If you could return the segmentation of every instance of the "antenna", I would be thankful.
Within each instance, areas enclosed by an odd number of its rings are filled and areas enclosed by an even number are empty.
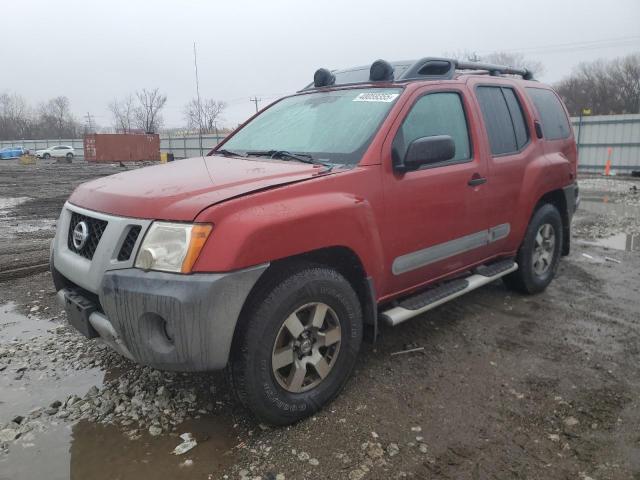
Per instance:
[[[202,130],[202,108],[200,95],[199,88],[199,81],[197,61],[196,43],[194,40],[193,47],[194,59],[195,75],[196,85],[197,101],[198,115],[199,137],[199,145],[200,155],[203,155]]]

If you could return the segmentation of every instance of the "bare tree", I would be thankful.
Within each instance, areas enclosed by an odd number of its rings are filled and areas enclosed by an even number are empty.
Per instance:
[[[207,99],[202,102],[201,109],[196,98],[185,105],[184,114],[187,121],[187,125],[190,130],[197,130],[201,129],[203,133],[211,133],[216,131],[218,122],[221,120],[221,116],[227,105],[224,101],[218,101],[211,99]]]
[[[37,131],[41,136],[62,137],[70,137],[76,135],[78,126],[70,111],[70,100],[65,96],[60,96],[52,99],[47,102],[40,105]]]
[[[162,124],[162,119],[160,112],[164,106],[167,100],[167,96],[160,93],[158,88],[151,90],[144,89],[136,93],[138,104],[135,110],[135,123],[137,127],[148,133],[153,133],[157,132]]]
[[[113,116],[114,128],[116,132],[127,133],[131,132],[135,111],[135,98],[131,95],[129,95],[121,100],[115,99],[109,103],[108,107]]]
[[[12,94],[4,93],[0,95],[0,139],[6,140],[21,139],[30,136],[30,132],[33,122],[31,110],[23,96],[16,94]]]
[[[580,64],[566,77],[554,86],[563,99],[571,115],[579,115],[583,108],[590,108],[593,114],[609,114],[640,113],[640,54],[636,53],[628,56],[607,61],[601,60]]]

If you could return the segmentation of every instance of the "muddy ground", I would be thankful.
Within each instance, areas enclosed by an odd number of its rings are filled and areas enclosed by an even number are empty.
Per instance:
[[[640,479],[640,218],[640,183],[627,179],[582,178],[583,204],[575,219],[572,255],[563,260],[556,279],[545,293],[529,297],[511,293],[499,281],[393,329],[384,327],[376,345],[366,344],[353,377],[340,397],[316,416],[289,428],[271,429],[257,423],[233,401],[223,375],[168,374],[133,365],[94,341],[86,340],[66,325],[64,313],[56,306],[49,274],[42,272],[59,209],[75,185],[89,178],[121,171],[122,167],[81,164],[24,166],[0,162],[0,479],[145,479],[150,478],[373,479],[413,478],[426,479]],[[183,455],[171,455],[183,433],[191,433],[198,445]],[[413,347],[425,347],[423,352],[394,356],[390,353]]]

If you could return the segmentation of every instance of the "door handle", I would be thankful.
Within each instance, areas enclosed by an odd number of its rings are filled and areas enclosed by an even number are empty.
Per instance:
[[[470,180],[468,181],[468,185],[471,186],[477,186],[483,184],[487,182],[487,179],[484,177],[482,177],[478,174],[474,174]]]

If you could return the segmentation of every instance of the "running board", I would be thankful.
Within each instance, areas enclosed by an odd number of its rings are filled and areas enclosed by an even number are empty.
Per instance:
[[[395,326],[405,321],[494,281],[518,269],[518,264],[509,259],[478,267],[473,274],[467,277],[446,282],[402,300],[395,306],[381,313],[382,320],[390,326]]]

